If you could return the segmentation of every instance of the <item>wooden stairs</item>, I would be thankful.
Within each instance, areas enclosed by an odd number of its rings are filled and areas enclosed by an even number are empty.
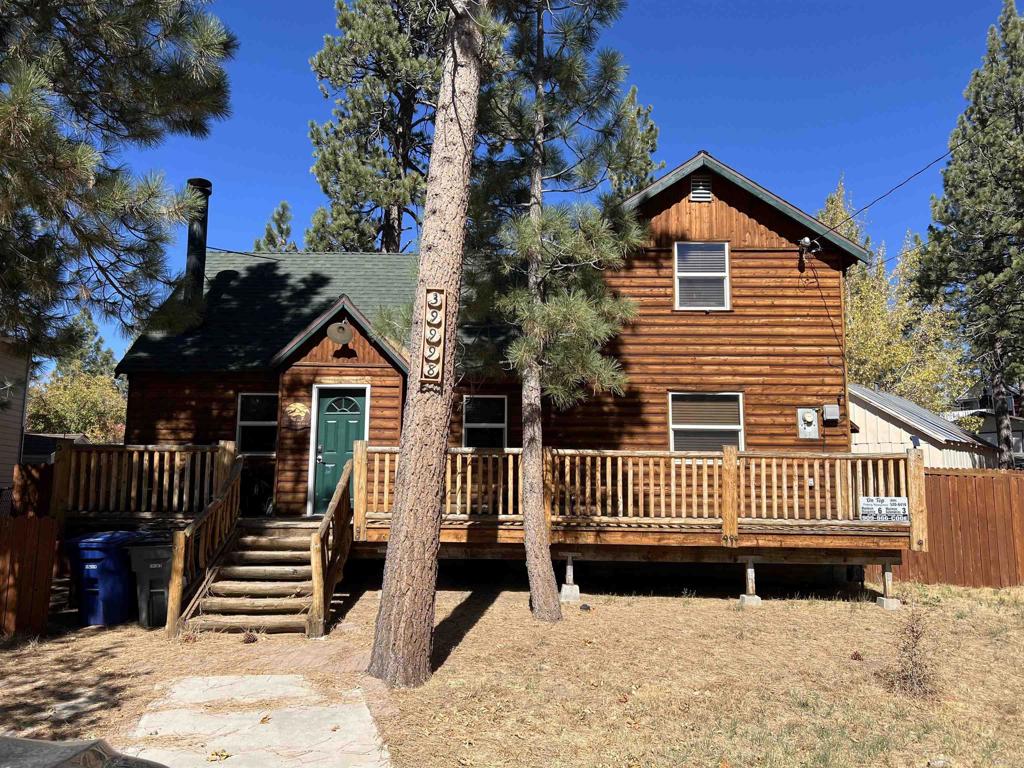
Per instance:
[[[185,631],[276,632],[307,633],[314,588],[310,551],[310,537],[317,529],[318,521],[289,521],[241,518],[237,523],[236,534],[214,566],[209,583],[193,603],[194,609],[184,623]]]

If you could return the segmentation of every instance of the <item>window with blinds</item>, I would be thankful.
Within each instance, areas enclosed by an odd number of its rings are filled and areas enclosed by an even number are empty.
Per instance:
[[[723,242],[678,242],[675,246],[676,309],[715,310],[724,310],[730,308],[728,244]]]
[[[671,449],[675,451],[720,451],[724,445],[731,445],[743,449],[742,395],[735,393],[669,393],[669,406]]]

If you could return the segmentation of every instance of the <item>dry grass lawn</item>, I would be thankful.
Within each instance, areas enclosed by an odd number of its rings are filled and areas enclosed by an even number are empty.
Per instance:
[[[355,587],[342,603],[343,620],[325,640],[264,636],[247,645],[236,635],[205,635],[192,642],[167,642],[160,633],[128,628],[107,631],[83,630],[37,642],[12,642],[0,651],[0,730],[63,738],[99,736],[123,745],[144,706],[158,696],[160,684],[186,675],[246,672],[301,672],[329,690],[363,685],[397,766],[412,768],[451,766],[643,766],[784,767],[922,766],[942,756],[954,767],[1024,765],[1024,588],[1002,591],[902,586],[902,598],[917,606],[924,625],[925,660],[934,667],[937,693],[924,699],[889,690],[877,673],[891,666],[910,610],[888,613],[876,607],[867,595],[769,596],[758,610],[738,610],[735,599],[675,577],[673,569],[635,569],[623,579],[595,568],[590,586],[615,584],[615,591],[583,596],[590,611],[572,607],[561,624],[546,627],[529,619],[521,574],[481,564],[456,570],[438,595],[437,672],[428,684],[417,690],[387,692],[363,676],[378,598],[376,573],[349,580]],[[92,708],[57,707],[54,702],[75,700],[93,693]],[[656,595],[638,585],[657,584]]]

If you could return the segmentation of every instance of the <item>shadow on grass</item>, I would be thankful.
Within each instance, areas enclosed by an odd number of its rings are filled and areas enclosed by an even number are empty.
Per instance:
[[[15,735],[62,739],[86,737],[100,723],[100,715],[120,705],[127,692],[124,675],[112,668],[111,660],[124,650],[125,640],[112,641],[94,649],[83,648],[84,644],[76,642],[83,634],[109,631],[99,628],[90,628],[38,640],[21,638],[4,641],[0,646],[0,652],[4,655],[2,688],[4,694],[0,698],[0,730]],[[52,670],[40,676],[37,665],[29,663],[40,643],[45,643],[49,654],[57,645],[59,662]]]
[[[475,589],[452,610],[450,614],[437,624],[434,630],[431,658],[431,668],[435,672],[445,663],[453,651],[461,642],[498,598],[503,590],[489,585],[484,585]]]

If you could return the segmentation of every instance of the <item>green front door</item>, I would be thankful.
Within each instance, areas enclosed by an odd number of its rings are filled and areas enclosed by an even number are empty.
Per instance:
[[[313,514],[324,514],[336,487],[345,463],[352,458],[354,441],[364,439],[366,426],[366,392],[361,389],[332,389],[319,389],[315,451],[314,488]]]

